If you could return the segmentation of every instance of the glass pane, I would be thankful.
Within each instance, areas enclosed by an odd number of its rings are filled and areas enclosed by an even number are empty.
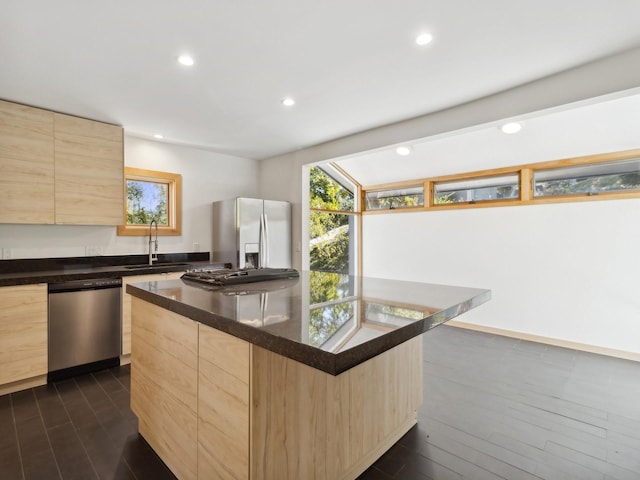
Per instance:
[[[154,218],[159,225],[168,225],[168,184],[147,181],[135,180],[126,180],[127,192],[127,224],[132,225],[148,225]]]
[[[502,200],[519,198],[519,174],[511,174],[500,176],[471,179],[447,182],[439,182],[434,184],[434,204],[443,204]]]
[[[354,194],[338,182],[319,167],[310,167],[310,207],[314,209],[352,211],[354,210]]]
[[[424,205],[424,190],[422,186],[397,189],[370,191],[366,192],[366,210],[387,209],[392,209],[413,206],[420,206]]]
[[[348,273],[352,271],[350,266],[354,257],[354,248],[353,233],[355,229],[355,219],[353,215],[322,212],[315,212],[311,211],[309,219],[310,243],[310,269],[327,272]]]
[[[640,190],[640,158],[622,161],[569,167],[536,171],[534,173],[534,196],[538,197],[577,194],[595,194],[603,192],[633,190]]]

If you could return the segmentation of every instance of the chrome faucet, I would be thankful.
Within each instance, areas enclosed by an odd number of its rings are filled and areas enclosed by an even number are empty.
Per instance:
[[[158,261],[157,253],[158,249],[158,225],[156,220],[152,219],[150,223],[149,234],[148,246],[149,260],[149,265],[153,265],[153,262]],[[152,227],[155,222],[155,241],[153,240],[152,235]],[[152,249],[152,244],[154,246]]]

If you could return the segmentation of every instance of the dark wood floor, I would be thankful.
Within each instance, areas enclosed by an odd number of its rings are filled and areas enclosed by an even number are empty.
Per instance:
[[[640,363],[633,362],[444,326],[425,334],[425,401],[418,413],[418,424],[367,471],[359,480],[536,479],[563,479],[640,480]],[[0,479],[147,479],[158,480],[174,478],[136,431],[136,419],[129,409],[129,367],[119,367],[25,391],[0,397]]]

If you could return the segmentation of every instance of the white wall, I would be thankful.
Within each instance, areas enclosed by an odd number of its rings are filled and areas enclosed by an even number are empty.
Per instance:
[[[640,270],[640,200],[620,200],[533,206],[365,216],[363,230],[364,274],[389,278],[409,278],[428,282],[491,288],[494,300],[458,318],[470,323],[640,354],[640,309],[637,274]],[[397,143],[450,135],[498,122],[502,119],[532,116],[557,111],[567,105],[585,105],[600,96],[612,98],[624,91],[640,88],[640,48],[451,109],[368,131],[259,162],[260,194],[272,194],[293,202],[297,216],[294,220],[293,245],[302,244],[302,254],[294,252],[294,264],[301,266],[308,239],[305,216],[303,166],[317,162],[333,160]],[[557,131],[553,141],[564,150],[557,157],[546,152],[544,160],[530,157],[532,162],[585,154],[580,144],[566,145]],[[620,147],[602,143],[603,152],[639,147],[635,135],[633,141]],[[470,171],[488,167],[477,166]]]
[[[240,195],[247,196],[257,196],[257,161],[186,147],[125,136],[125,166],[178,173],[182,175],[182,236],[164,236],[159,238],[159,253],[194,252],[194,243],[198,244],[199,251],[211,251],[211,202]],[[96,248],[104,255],[138,254],[147,252],[146,238],[118,236],[115,226],[22,225],[0,225],[0,245],[5,251],[10,250],[12,258],[29,258],[86,256],[88,247]]]
[[[364,240],[363,263],[365,275],[492,289],[493,299],[489,302],[459,318],[463,321],[496,328],[630,352],[640,353],[640,301],[638,277],[640,270],[640,199],[558,204],[364,216],[363,222]]]

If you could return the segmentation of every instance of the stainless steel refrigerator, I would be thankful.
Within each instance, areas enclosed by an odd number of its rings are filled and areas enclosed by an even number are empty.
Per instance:
[[[291,268],[291,204],[288,202],[239,197],[213,203],[213,236],[211,261],[231,263],[234,268]]]

